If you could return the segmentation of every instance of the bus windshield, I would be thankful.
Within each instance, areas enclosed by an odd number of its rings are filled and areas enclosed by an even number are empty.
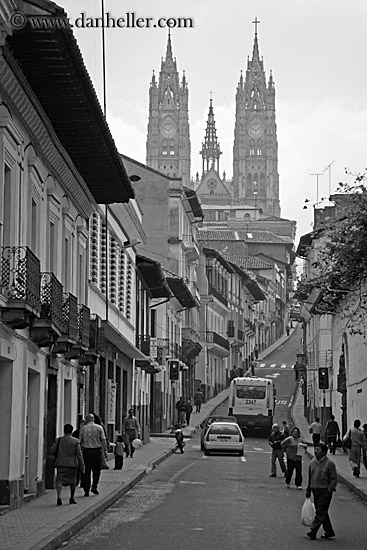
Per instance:
[[[264,386],[258,386],[244,385],[242,386],[237,386],[236,390],[236,394],[237,398],[242,399],[257,399],[261,400],[265,399],[266,393],[266,387]]]

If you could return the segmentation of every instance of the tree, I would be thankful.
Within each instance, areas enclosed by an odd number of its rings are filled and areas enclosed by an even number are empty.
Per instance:
[[[367,318],[367,190],[364,184],[366,175],[357,175],[352,185],[345,183],[339,183],[338,193],[332,197],[336,207],[327,209],[328,216],[321,216],[315,225],[313,235],[313,246],[315,254],[310,266],[309,276],[300,280],[297,286],[297,293],[300,299],[305,299],[316,287],[320,291],[318,299],[314,306],[314,311],[319,314],[326,313],[338,313],[347,319],[348,330],[353,334],[365,334],[365,322]]]

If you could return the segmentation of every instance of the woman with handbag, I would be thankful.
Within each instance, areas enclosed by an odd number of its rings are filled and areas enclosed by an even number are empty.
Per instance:
[[[356,419],[353,424],[353,426],[346,434],[343,439],[343,447],[348,449],[349,457],[349,462],[352,468],[353,476],[358,477],[360,476],[360,472],[361,452],[362,448],[366,447],[366,438],[363,432],[360,428],[362,422],[358,419]]]

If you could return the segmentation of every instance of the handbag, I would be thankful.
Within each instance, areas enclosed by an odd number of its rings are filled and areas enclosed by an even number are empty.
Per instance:
[[[305,526],[310,527],[314,520],[315,516],[315,507],[311,499],[306,497],[306,498],[302,507],[301,512],[301,524]]]
[[[352,444],[351,437],[351,432],[349,429],[349,431],[346,438],[343,441],[343,447],[347,449],[351,449]]]

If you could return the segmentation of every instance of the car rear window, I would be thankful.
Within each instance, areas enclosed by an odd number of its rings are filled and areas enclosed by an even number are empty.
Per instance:
[[[265,399],[266,391],[266,387],[264,386],[249,386],[251,385],[242,386],[238,385],[236,388],[236,392],[237,398],[244,399]]]
[[[210,434],[225,434],[236,435],[239,433],[239,429],[237,425],[233,425],[229,424],[229,425],[214,424],[210,426]]]

